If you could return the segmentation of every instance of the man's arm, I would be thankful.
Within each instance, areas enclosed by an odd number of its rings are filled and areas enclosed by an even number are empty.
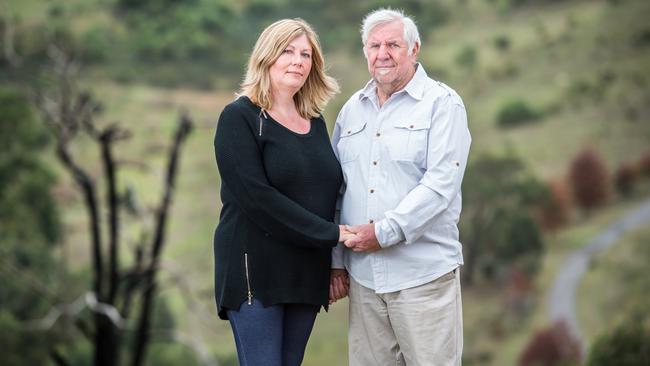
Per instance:
[[[429,144],[427,154],[427,169],[417,186],[405,196],[395,209],[387,211],[384,218],[375,224],[367,224],[348,228],[353,232],[357,233],[357,237],[346,241],[345,246],[360,251],[373,251],[403,242],[410,243],[420,238],[437,216],[447,209],[460,190],[469,152],[471,138],[467,125],[467,118],[465,108],[458,97],[449,97],[434,114],[429,134]]]

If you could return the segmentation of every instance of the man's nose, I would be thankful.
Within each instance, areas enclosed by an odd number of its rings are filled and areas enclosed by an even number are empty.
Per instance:
[[[378,51],[377,57],[381,59],[385,59],[390,57],[390,55],[388,51],[388,47],[386,43],[381,43]]]

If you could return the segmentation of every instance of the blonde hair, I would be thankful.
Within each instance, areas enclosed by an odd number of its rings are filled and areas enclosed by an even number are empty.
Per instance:
[[[297,37],[305,34],[312,48],[312,66],[309,74],[304,84],[294,96],[294,103],[299,114],[304,118],[311,118],[319,116],[327,103],[333,95],[339,92],[339,86],[335,79],[326,75],[322,52],[317,35],[309,24],[300,18],[279,20],[267,27],[260,35],[254,47],[248,62],[247,72],[238,94],[248,96],[253,102],[264,110],[271,109],[273,102],[271,92],[271,84],[269,70],[279,57],[285,48]]]

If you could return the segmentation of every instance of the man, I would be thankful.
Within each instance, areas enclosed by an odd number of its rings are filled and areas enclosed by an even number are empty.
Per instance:
[[[336,247],[333,253],[332,290],[334,299],[345,295],[342,267],[350,274],[349,365],[460,365],[462,350],[462,316],[459,268],[463,261],[457,226],[461,208],[461,184],[471,141],[465,109],[461,99],[452,89],[429,78],[422,65],[417,63],[420,41],[417,28],[412,20],[400,11],[381,9],[369,14],[364,20],[362,30],[363,48],[372,80],[349,99],[340,112],[334,130],[332,143],[344,171],[345,185],[340,202],[340,219],[355,236]]]

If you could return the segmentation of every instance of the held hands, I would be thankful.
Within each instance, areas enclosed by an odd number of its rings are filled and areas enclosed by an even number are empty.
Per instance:
[[[365,224],[356,226],[339,225],[340,232],[339,235],[339,242],[343,242],[346,247],[356,252],[372,252],[381,249],[376,237],[374,229],[374,224]],[[348,295],[349,289],[349,277],[345,269],[331,269],[330,282],[329,303],[332,304]]]
[[[345,269],[337,269],[333,268],[331,271],[330,280],[329,303],[330,305],[334,303],[338,300],[343,298],[347,296],[349,291],[349,277]]]
[[[339,225],[340,234],[339,235],[339,242],[345,242],[350,239],[354,237],[355,235],[353,232],[349,231],[349,227],[346,225]]]
[[[374,224],[362,224],[364,225],[352,226],[343,226],[347,231],[346,235],[341,235],[341,238],[344,238],[344,243],[346,247],[351,249],[356,252],[373,252],[382,249],[375,235]]]

